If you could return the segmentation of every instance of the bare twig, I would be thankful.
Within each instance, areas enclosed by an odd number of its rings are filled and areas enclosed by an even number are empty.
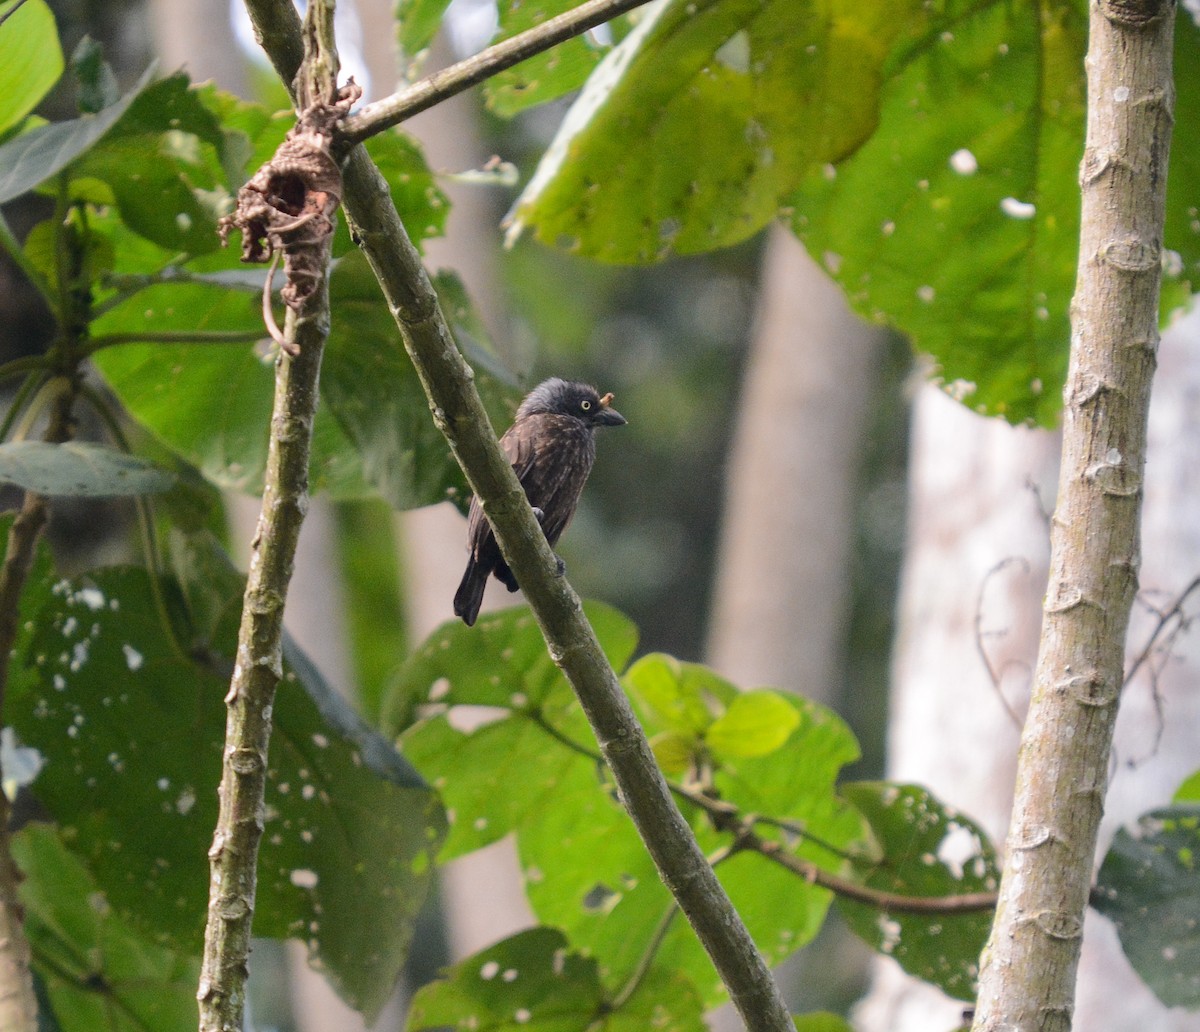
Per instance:
[[[1001,561],[988,570],[981,581],[973,623],[976,648],[985,668],[996,695],[1014,727],[1019,731],[1021,726],[1021,719],[1003,692],[1002,685],[1003,669],[995,669],[984,643],[983,618],[984,597],[991,580],[1002,571],[1012,565],[1020,565],[1027,574],[1030,566],[1025,559],[1020,557],[1009,557]]]
[[[473,56],[423,78],[392,95],[364,106],[360,112],[344,121],[339,134],[343,145],[347,147],[365,140],[521,62],[644,4],[650,0],[588,0],[574,9],[552,18],[533,28],[487,48]]]

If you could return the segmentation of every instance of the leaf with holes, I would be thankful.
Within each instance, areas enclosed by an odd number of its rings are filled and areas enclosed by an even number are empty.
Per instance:
[[[179,652],[162,620],[145,570],[101,569],[73,582],[46,578],[30,585],[22,604],[34,627],[20,651],[24,662],[15,668],[7,710],[22,740],[40,750],[47,761],[34,786],[39,799],[70,834],[70,842],[120,914],[152,930],[160,942],[185,951],[197,949],[202,931],[208,880],[206,854],[215,822],[224,725],[222,698],[233,661],[236,608],[206,650],[206,666]],[[327,720],[296,677],[312,678],[312,669],[301,663],[288,671],[275,703],[255,924],[256,934],[303,939],[342,997],[370,1015],[378,1011],[392,990],[428,882],[443,820],[431,791],[414,787],[407,765],[380,766],[370,750],[392,752],[384,739],[367,742],[365,729]],[[165,603],[174,610],[176,593],[167,582]]]
[[[1074,286],[1078,240],[1078,171],[1084,128],[1083,56],[1086,44],[1086,10],[1063,4],[1042,18],[1029,0],[1012,4],[993,1],[981,4],[954,3],[929,30],[923,45],[905,52],[884,89],[878,127],[868,142],[835,169],[813,172],[792,200],[794,230],[843,287],[853,307],[866,317],[895,325],[937,363],[935,374],[969,405],[1017,421],[1033,419],[1048,426],[1057,421],[1068,352],[1068,302]]]
[[[1093,906],[1114,922],[1124,950],[1135,970],[1166,1006],[1200,1008],[1200,832],[1200,802],[1183,802],[1141,816],[1134,831],[1119,829],[1102,864],[1092,896]]]
[[[882,853],[876,868],[863,879],[869,887],[916,897],[935,897],[995,891],[1001,876],[993,846],[978,824],[947,807],[920,787],[876,782],[844,785],[841,792],[859,809],[870,824]],[[956,999],[973,1000],[979,958],[992,922],[991,909],[959,914],[924,914],[880,909],[838,898],[838,906],[853,931],[880,952],[895,959],[908,972],[939,987]]]
[[[444,978],[421,989],[413,1001],[408,1026],[414,1031],[450,1027],[488,1032],[518,1032],[530,1028],[552,1032],[583,1032],[588,1029],[606,1032],[633,1032],[651,1028],[667,1028],[681,1032],[702,1032],[706,1027],[694,989],[679,975],[651,970],[632,995],[613,1008],[600,982],[597,959],[575,951],[560,931],[548,928],[535,928],[517,934],[478,952],[447,971]]]

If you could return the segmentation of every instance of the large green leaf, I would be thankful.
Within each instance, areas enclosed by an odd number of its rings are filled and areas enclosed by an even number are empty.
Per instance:
[[[274,386],[273,361],[249,344],[175,344],[167,342],[176,332],[229,331],[262,332],[260,288],[238,292],[213,279],[161,284],[142,291],[104,315],[93,327],[96,334],[163,333],[165,342],[110,347],[96,355],[96,365],[133,416],[220,486],[256,493],[262,489]],[[461,504],[468,496],[461,472],[429,414],[427,399],[363,257],[355,252],[338,262],[329,288],[335,312],[322,369],[322,402],[315,421],[310,474],[311,488],[345,498],[378,494],[394,508],[416,507],[451,498]],[[498,423],[507,420],[512,389],[482,371],[476,379]]]
[[[41,100],[50,90],[63,72],[64,62],[53,15],[45,0],[27,0],[15,14],[10,13],[18,0],[7,0],[0,4],[0,16],[7,16],[0,30],[0,112],[0,135],[18,124]]]
[[[916,897],[933,897],[996,891],[1001,877],[994,848],[978,824],[945,806],[920,787],[885,783],[858,783],[843,786],[843,794],[858,807],[870,824],[883,855],[864,880],[870,887]],[[851,928],[874,948],[896,960],[908,972],[938,986],[956,999],[973,1000],[979,958],[992,922],[991,910],[954,914],[925,914],[889,911],[839,898],[838,905]]]
[[[1172,311],[1169,297],[1176,296],[1178,305],[1190,304],[1192,292],[1200,283],[1200,171],[1200,12],[1184,7],[1177,15],[1174,57],[1175,119],[1172,135],[1164,233],[1164,316]]]
[[[77,119],[44,125],[17,137],[0,147],[0,205],[31,190],[65,167],[106,135],[127,111],[152,78],[152,66],[143,75],[134,88],[116,103],[95,114],[86,114]]]
[[[894,42],[915,32],[925,23],[924,6],[912,0],[890,5],[863,5],[840,0],[820,5],[810,0],[670,0],[649,9],[639,24],[597,67],[513,212],[514,233],[530,225],[541,240],[609,262],[650,262],[670,254],[706,251],[745,239],[769,221],[809,169],[843,158],[868,138],[876,123],[884,66]]]
[[[464,730],[446,714],[430,715],[404,738],[403,753],[441,789],[453,819],[441,858],[448,859],[479,848],[539,821],[547,810],[564,806],[568,781],[580,775],[595,788],[591,762],[571,750],[550,748],[540,720],[563,721],[566,711],[578,710],[572,693],[548,655],[532,614],[524,606],[483,615],[473,629],[457,621],[440,626],[405,664],[384,703],[382,723],[394,733],[408,727],[416,712],[432,703],[440,709],[457,708],[457,714],[486,712],[478,707],[496,707],[510,717]],[[598,603],[587,602],[584,609],[611,661],[618,669],[627,662],[636,643],[636,629],[623,615]]]
[[[437,784],[454,819],[446,853],[453,856],[515,831],[529,899],[540,921],[564,929],[573,945],[601,959],[604,983],[615,991],[641,967],[673,904],[596,758],[595,742],[574,697],[547,659],[535,625],[524,609],[483,618],[473,631],[451,624],[437,632],[412,659],[394,705],[403,715],[425,700],[427,717],[404,736],[404,753]],[[858,755],[856,745],[840,719],[813,703],[760,691],[741,704],[736,688],[701,667],[651,655],[629,670],[623,682],[650,735],[685,727],[690,750],[715,770],[715,790],[746,812],[764,813],[797,822],[812,834],[785,846],[824,866],[841,869],[843,847],[863,836],[862,820],[833,791],[838,769]],[[718,874],[769,960],[779,960],[817,933],[830,896],[757,855],[738,855],[719,866]],[[673,920],[654,954],[653,971],[678,973],[695,985],[707,1006],[720,1001],[723,989],[688,925]],[[729,837],[691,807],[685,807],[707,852],[729,845]],[[768,743],[757,716],[780,705],[790,707],[782,722],[792,733]],[[612,647],[609,628],[597,626],[600,641]],[[720,727],[716,743],[704,740],[706,731]],[[778,833],[765,826],[759,832],[769,837]]]
[[[172,485],[174,477],[167,471],[142,458],[87,442],[71,442],[60,444],[26,440],[0,443],[0,483],[12,483],[28,491],[48,496],[107,497],[150,494],[164,491]]]
[[[203,664],[180,651],[165,628],[145,571],[110,568],[73,582],[42,579],[28,589],[25,607],[35,625],[14,675],[7,711],[22,740],[40,750],[47,761],[33,788],[120,914],[153,931],[160,942],[188,952],[197,948],[202,930],[208,880],[206,855],[215,824],[224,724],[223,693],[232,664],[236,610],[229,611],[215,639],[196,651]],[[345,999],[372,1015],[389,996],[427,886],[442,821],[432,793],[418,786],[385,741],[335,712],[327,694],[312,697],[297,684],[297,675],[312,683],[314,671],[290,649],[289,671],[276,699],[255,920],[257,934],[299,937]]]
[[[852,305],[869,318],[889,322],[907,333],[917,349],[932,355],[951,392],[985,411],[1051,424],[1057,417],[1069,343],[1067,305],[1074,283],[1079,223],[1078,166],[1082,152],[1084,109],[1082,64],[1086,41],[1087,12],[1073,3],[1044,9],[1028,0],[953,5],[923,45],[909,52],[885,88],[878,130],[856,153],[832,170],[811,175],[794,199],[793,226],[810,249],[843,286]]]
[[[547,1032],[640,1032],[647,1029],[702,1032],[706,1028],[697,996],[682,976],[651,972],[637,990],[615,1010],[606,997],[595,958],[574,951],[561,932],[548,928],[535,928],[514,935],[460,962],[445,973],[445,978],[422,988],[413,1001],[408,1027],[414,1031],[450,1027],[478,1032],[518,1032],[531,1028]]]
[[[341,259],[330,282],[330,302],[335,314],[329,336],[321,383],[322,397],[331,415],[353,446],[362,467],[362,477],[394,508],[412,508],[448,499],[462,503],[469,497],[464,477],[430,414],[427,398],[366,260],[359,252]],[[476,383],[496,421],[507,419],[507,400],[512,394],[477,365]]]
[[[1133,967],[1164,1004],[1194,1009],[1200,1007],[1200,851],[1200,803],[1182,803],[1142,815],[1133,831],[1119,829],[1100,869],[1092,901],[1097,910],[1114,921],[1123,948]]]
[[[147,933],[123,919],[108,902],[98,882],[49,826],[31,823],[11,839],[12,854],[24,876],[19,892],[25,911],[25,928],[33,953],[34,969],[40,979],[57,1028],[64,1032],[185,1032],[196,1027],[195,991],[199,976],[199,959],[155,943]]]

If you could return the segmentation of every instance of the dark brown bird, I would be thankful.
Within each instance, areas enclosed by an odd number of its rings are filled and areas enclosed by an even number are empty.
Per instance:
[[[611,407],[612,393],[601,396],[589,385],[552,378],[540,383],[521,403],[514,422],[499,441],[513,468],[552,548],[572,518],[595,458],[594,432],[598,427],[624,425],[627,421]],[[478,616],[488,577],[491,573],[511,591],[517,591],[518,585],[503,557],[477,498],[471,499],[468,520],[469,561],[454,600],[454,612],[470,627]]]

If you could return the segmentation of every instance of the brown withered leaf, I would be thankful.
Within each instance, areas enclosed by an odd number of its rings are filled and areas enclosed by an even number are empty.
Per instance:
[[[361,95],[361,88],[350,78],[331,103],[319,102],[307,107],[274,154],[239,191],[235,212],[220,221],[220,232],[223,244],[235,227],[242,233],[242,261],[256,263],[273,262],[282,252],[286,282],[281,294],[286,306],[299,313],[316,290],[323,275],[334,230],[334,215],[341,202],[342,175],[330,149],[334,129]],[[274,320],[270,304],[270,274],[264,288],[264,318],[271,335],[283,349],[295,355],[296,347],[285,341]]]

